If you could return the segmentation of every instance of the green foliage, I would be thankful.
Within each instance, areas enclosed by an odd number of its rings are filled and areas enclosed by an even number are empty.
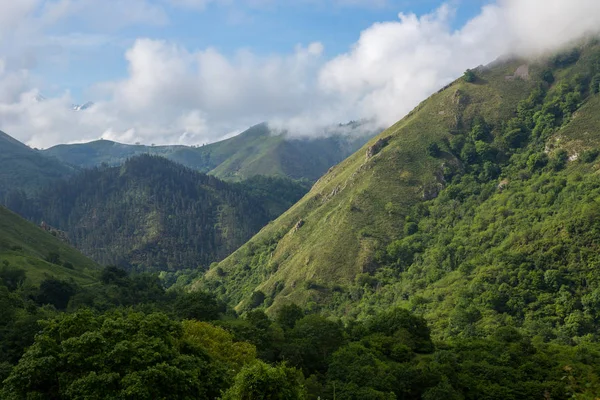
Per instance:
[[[594,204],[597,164],[569,161],[598,146],[600,100],[587,91],[592,77],[600,72],[598,44],[591,44],[564,56],[530,63],[530,79],[508,79],[523,61],[503,62],[477,71],[479,85],[469,85],[459,80],[432,96],[406,117],[368,145],[373,149],[387,143],[373,158],[359,153],[337,166],[315,185],[308,196],[210,272],[198,286],[217,291],[226,302],[242,310],[257,287],[267,295],[267,312],[275,312],[283,304],[291,302],[335,316],[364,318],[384,308],[400,305],[423,315],[430,324],[435,338],[486,336],[498,326],[514,326],[546,340],[573,343],[594,338],[592,313],[584,308],[581,299],[595,289],[588,271],[596,263],[595,257],[583,249],[593,248],[595,229],[583,215],[596,213],[591,207],[583,212],[583,199]],[[422,157],[431,143],[448,143],[449,152],[438,158]],[[560,271],[560,285],[543,282],[546,270]],[[550,71],[554,79],[552,86],[542,79],[542,71]],[[294,228],[300,219],[305,223],[299,230]]]
[[[470,69],[467,69],[464,74],[463,77],[464,81],[468,83],[472,83],[476,81],[477,77],[474,71]]]
[[[8,274],[17,270],[25,271],[25,279],[29,282],[37,285],[42,281],[50,276],[62,280],[68,280],[72,279],[79,284],[86,285],[96,282],[95,275],[99,268],[96,263],[87,258],[70,246],[49,233],[0,206],[0,268],[7,268],[3,273]],[[19,279],[23,284],[24,280]]]
[[[436,143],[432,143],[428,146],[427,150],[427,154],[432,157],[436,158],[440,156],[441,154],[441,150],[438,144]]]
[[[568,66],[578,61],[581,55],[581,51],[576,48],[570,50],[559,53],[554,56],[551,61],[553,67],[558,68],[563,68]]]
[[[60,265],[61,263],[60,255],[56,252],[51,252],[46,256],[45,260],[51,264]]]
[[[545,70],[542,74],[542,80],[547,83],[549,84],[553,84],[555,82],[555,78],[553,73],[552,70]]]
[[[66,177],[70,176],[76,172],[75,168],[62,163],[55,159],[44,155],[39,151],[32,149],[0,131],[0,169],[2,173],[0,177],[0,204],[11,205],[16,205],[23,209],[27,207],[27,196],[33,193],[40,188]]]
[[[137,398],[141,399],[176,398],[213,399],[227,386],[226,365],[212,358],[201,347],[189,346],[180,324],[171,321],[163,314],[145,314],[128,312],[120,312],[97,316],[89,311],[81,311],[74,314],[62,316],[45,324],[43,332],[36,336],[35,342],[26,352],[5,382],[2,397],[6,399],[34,398],[40,396],[69,399],[80,398]]]
[[[179,317],[185,319],[193,319],[201,321],[208,321],[217,320],[227,310],[224,304],[216,300],[215,296],[206,292],[196,291],[197,292],[184,293],[180,294],[174,304],[175,310]]]
[[[579,158],[582,162],[586,163],[590,163],[595,161],[600,153],[599,149],[594,149],[590,150],[587,150],[582,152]]]
[[[49,224],[70,233],[70,238],[76,247],[102,264],[113,264],[130,269],[138,269],[144,271],[194,269],[222,259],[254,235],[257,231],[304,195],[307,189],[305,185],[282,178],[256,178],[242,184],[227,184],[216,178],[196,172],[159,157],[143,155],[127,161],[122,167],[98,168],[83,171],[68,181],[57,183],[43,191],[36,199],[37,211],[18,210],[32,219],[45,221]],[[61,264],[59,253],[53,250],[45,260],[54,264]]]
[[[73,283],[52,278],[50,278],[41,282],[39,291],[36,297],[36,302],[41,305],[45,305],[48,304],[53,306],[60,310],[65,310],[71,298],[77,291],[77,290]]]
[[[18,289],[24,283],[26,278],[26,274],[25,270],[17,268],[11,267],[9,263],[5,259],[5,264],[0,267],[0,282],[7,287],[9,291],[14,291]]]
[[[266,299],[266,295],[261,291],[254,291],[252,295],[250,300],[249,307],[251,309],[256,308],[262,305]]]
[[[318,315],[309,315],[296,322],[294,327],[286,337],[286,341],[282,349],[282,357],[292,365],[303,369],[306,375],[310,375],[318,372],[325,373],[330,356],[343,344],[344,340],[342,328],[338,322],[330,321],[323,317]]]
[[[285,329],[293,329],[298,321],[304,317],[304,310],[295,304],[289,304],[283,306],[278,310],[276,320],[281,327]]]
[[[270,366],[260,361],[251,365],[244,367],[235,380],[235,384],[223,395],[223,400],[301,400],[306,398],[305,390],[302,386],[302,375],[293,368],[289,368],[284,365],[278,366]]]
[[[600,93],[600,73],[594,75],[590,82],[590,90],[593,94],[597,94]]]

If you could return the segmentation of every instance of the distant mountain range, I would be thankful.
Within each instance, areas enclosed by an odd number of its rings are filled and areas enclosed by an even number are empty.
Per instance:
[[[51,157],[48,157],[40,152],[29,147],[11,137],[4,132],[0,132],[0,201],[10,193],[17,190],[32,193],[38,189],[55,181],[70,176],[76,172],[78,168],[64,163]]]
[[[332,166],[344,159],[363,145],[375,132],[358,123],[338,127],[329,136],[308,139],[290,137],[285,134],[272,131],[267,124],[259,124],[232,138],[200,147],[127,145],[105,140],[101,140],[83,144],[58,145],[42,152],[72,166],[87,168],[102,165],[120,165],[129,158],[142,154],[159,155],[196,170],[213,175],[226,180],[242,180],[256,175],[277,176],[315,181]]]

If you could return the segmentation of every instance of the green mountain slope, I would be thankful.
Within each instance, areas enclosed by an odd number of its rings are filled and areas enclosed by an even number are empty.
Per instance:
[[[126,145],[104,140],[84,144],[60,145],[49,149],[43,152],[72,165],[86,168],[99,166],[103,163],[110,165],[120,165],[133,156],[144,154],[159,155],[201,172],[208,173],[227,180],[241,180],[257,175],[278,176],[315,181],[332,166],[350,155],[366,142],[372,134],[365,132],[362,125],[354,123],[339,128],[339,133],[334,133],[329,137],[310,140],[288,138],[282,134],[273,134],[266,124],[257,125],[234,137],[223,141],[200,147],[174,146],[160,146]]]
[[[99,269],[97,264],[84,256],[77,250],[46,231],[23,219],[0,205],[0,261],[1,265],[5,265],[25,270],[27,277],[32,283],[37,284],[48,276],[65,280],[72,279],[82,285],[90,284],[96,281],[95,275]]]
[[[321,178],[301,201],[198,281],[193,287],[209,287],[240,310],[263,306],[272,310],[291,302],[339,315],[368,315],[376,309],[399,304],[424,314],[438,335],[477,335],[504,324],[514,324],[535,334],[576,337],[594,334],[600,313],[600,281],[595,276],[597,245],[600,236],[595,218],[598,186],[595,159],[599,136],[600,46],[592,44],[542,61],[508,60],[475,70],[473,79],[460,79],[429,98],[407,116]]]
[[[69,180],[55,184],[40,194],[35,211],[25,215],[34,220],[43,220],[52,226],[67,232],[73,244],[85,254],[104,265],[113,264],[145,270],[172,270],[196,268],[222,259],[246,241],[262,227],[279,215],[306,192],[306,187],[282,178],[258,178],[239,184],[226,183],[212,176],[202,174],[160,157],[144,155],[129,160],[122,166],[89,169]]]
[[[21,190],[25,192],[30,193],[42,186],[75,173],[75,169],[62,163],[55,159],[46,156],[41,152],[32,149],[0,131],[0,201],[3,201],[8,194],[17,190]]]

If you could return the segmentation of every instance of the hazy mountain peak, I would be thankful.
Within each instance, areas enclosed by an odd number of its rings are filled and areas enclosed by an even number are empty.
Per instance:
[[[95,103],[89,101],[85,103],[80,105],[73,105],[72,108],[75,111],[83,111],[89,109],[95,105]]]

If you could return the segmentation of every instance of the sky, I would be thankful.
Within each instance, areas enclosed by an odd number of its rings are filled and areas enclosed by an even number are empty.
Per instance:
[[[276,130],[285,130],[293,135],[310,137],[326,134],[330,125],[366,118],[383,128],[394,123],[431,94],[469,69],[507,55],[532,57],[558,49],[583,35],[600,33],[600,0],[145,0],[0,0],[0,129],[33,147],[45,148],[61,143],[79,143],[102,138],[126,143],[163,144],[204,144],[235,134],[265,120]],[[92,101],[94,106],[84,111],[72,111],[72,105]]]

